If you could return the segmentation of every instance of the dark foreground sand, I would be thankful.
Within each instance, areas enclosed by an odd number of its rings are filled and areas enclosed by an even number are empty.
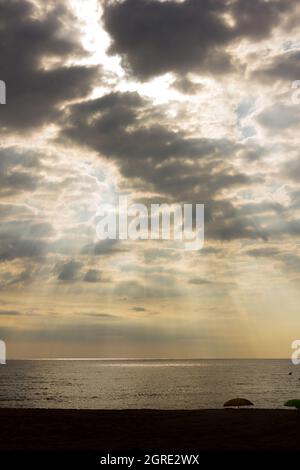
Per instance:
[[[183,451],[240,450],[300,450],[300,412],[292,410],[277,410],[239,409],[179,411],[139,410],[110,411],[98,410],[52,410],[30,409],[0,409],[0,450],[80,450],[94,450],[98,452],[143,451]]]

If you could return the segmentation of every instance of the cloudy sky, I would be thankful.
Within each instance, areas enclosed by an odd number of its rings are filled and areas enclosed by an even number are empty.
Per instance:
[[[300,78],[300,6],[297,0],[195,0],[176,1],[140,0],[108,1],[84,0],[0,0],[0,79],[6,81],[7,105],[0,105],[1,148],[0,156],[0,338],[6,341],[8,357],[290,357],[291,342],[299,337],[300,257],[300,168],[299,151],[300,95],[292,84]],[[187,251],[166,240],[99,240],[95,230],[97,209],[102,202],[111,200],[117,194],[126,194],[133,203],[205,203],[205,245],[201,251]]]

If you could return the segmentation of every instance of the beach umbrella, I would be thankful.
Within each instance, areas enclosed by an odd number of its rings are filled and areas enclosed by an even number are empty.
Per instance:
[[[224,403],[224,407],[233,407],[250,406],[254,406],[254,404],[250,401],[248,399],[242,398],[237,398],[229,400],[228,401]]]
[[[290,400],[285,403],[284,406],[289,407],[293,407],[298,409],[299,411],[300,409],[300,399],[292,399],[294,400]]]

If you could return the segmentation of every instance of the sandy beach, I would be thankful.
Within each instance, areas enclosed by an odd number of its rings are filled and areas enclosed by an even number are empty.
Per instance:
[[[0,409],[0,450],[51,450],[55,451],[92,450],[100,453],[109,452],[180,451],[231,451],[256,450],[296,451],[300,450],[300,438],[299,433],[300,413],[293,410],[228,409],[224,410],[167,411],[155,410],[123,410],[119,411],[99,410],[57,410],[35,409]]]

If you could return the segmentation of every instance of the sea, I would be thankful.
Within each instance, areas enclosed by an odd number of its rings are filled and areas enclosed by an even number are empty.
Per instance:
[[[257,408],[283,408],[285,400],[300,398],[300,366],[294,366],[290,360],[203,360],[121,360],[115,359],[89,360],[10,360],[4,365],[0,365],[0,407],[23,408],[103,409],[217,409],[223,407],[224,402],[232,398],[241,397],[251,400]]]

